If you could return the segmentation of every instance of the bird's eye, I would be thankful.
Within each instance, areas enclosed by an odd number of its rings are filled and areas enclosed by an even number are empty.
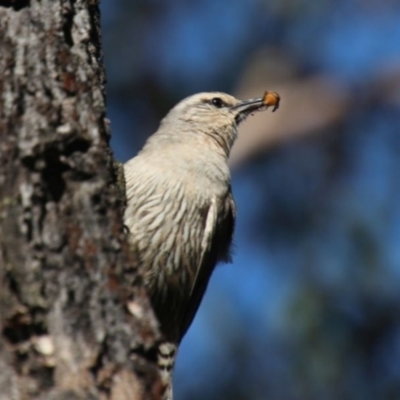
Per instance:
[[[217,108],[222,108],[224,105],[224,103],[222,99],[218,97],[216,97],[211,100],[211,104],[215,106]]]

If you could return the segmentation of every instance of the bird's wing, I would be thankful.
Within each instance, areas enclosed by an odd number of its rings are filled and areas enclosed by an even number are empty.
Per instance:
[[[205,220],[204,231],[201,246],[201,254],[195,278],[193,282],[187,308],[184,315],[182,322],[180,340],[183,337],[193,320],[202,299],[212,272],[218,261],[230,261],[229,249],[232,239],[234,229],[235,217],[235,204],[231,192],[223,202],[213,198],[208,208]]]

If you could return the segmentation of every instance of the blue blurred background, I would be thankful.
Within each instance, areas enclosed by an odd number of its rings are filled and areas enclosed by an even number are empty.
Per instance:
[[[243,98],[261,96],[266,89],[279,92],[282,98],[280,111],[259,113],[245,122],[232,155],[233,188],[238,208],[234,263],[216,269],[199,312],[181,347],[175,373],[175,400],[218,399],[250,400],[400,399],[400,3],[395,0],[102,0],[103,43],[108,79],[107,89],[108,113],[112,126],[112,145],[118,160],[125,161],[134,156],[168,110],[183,97],[199,91],[222,90]]]

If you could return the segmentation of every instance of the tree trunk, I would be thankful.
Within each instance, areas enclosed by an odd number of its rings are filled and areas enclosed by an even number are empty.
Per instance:
[[[158,399],[160,384],[153,358],[155,344],[158,339],[156,324],[127,244],[122,221],[123,198],[115,187],[116,176],[109,144],[109,129],[105,118],[104,73],[100,43],[98,0],[0,0],[0,341],[0,400],[47,399]]]

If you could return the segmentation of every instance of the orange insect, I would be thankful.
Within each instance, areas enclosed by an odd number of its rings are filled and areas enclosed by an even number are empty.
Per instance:
[[[267,91],[264,94],[263,98],[263,102],[265,106],[273,106],[272,112],[276,111],[279,107],[280,101],[280,97],[277,92]]]

